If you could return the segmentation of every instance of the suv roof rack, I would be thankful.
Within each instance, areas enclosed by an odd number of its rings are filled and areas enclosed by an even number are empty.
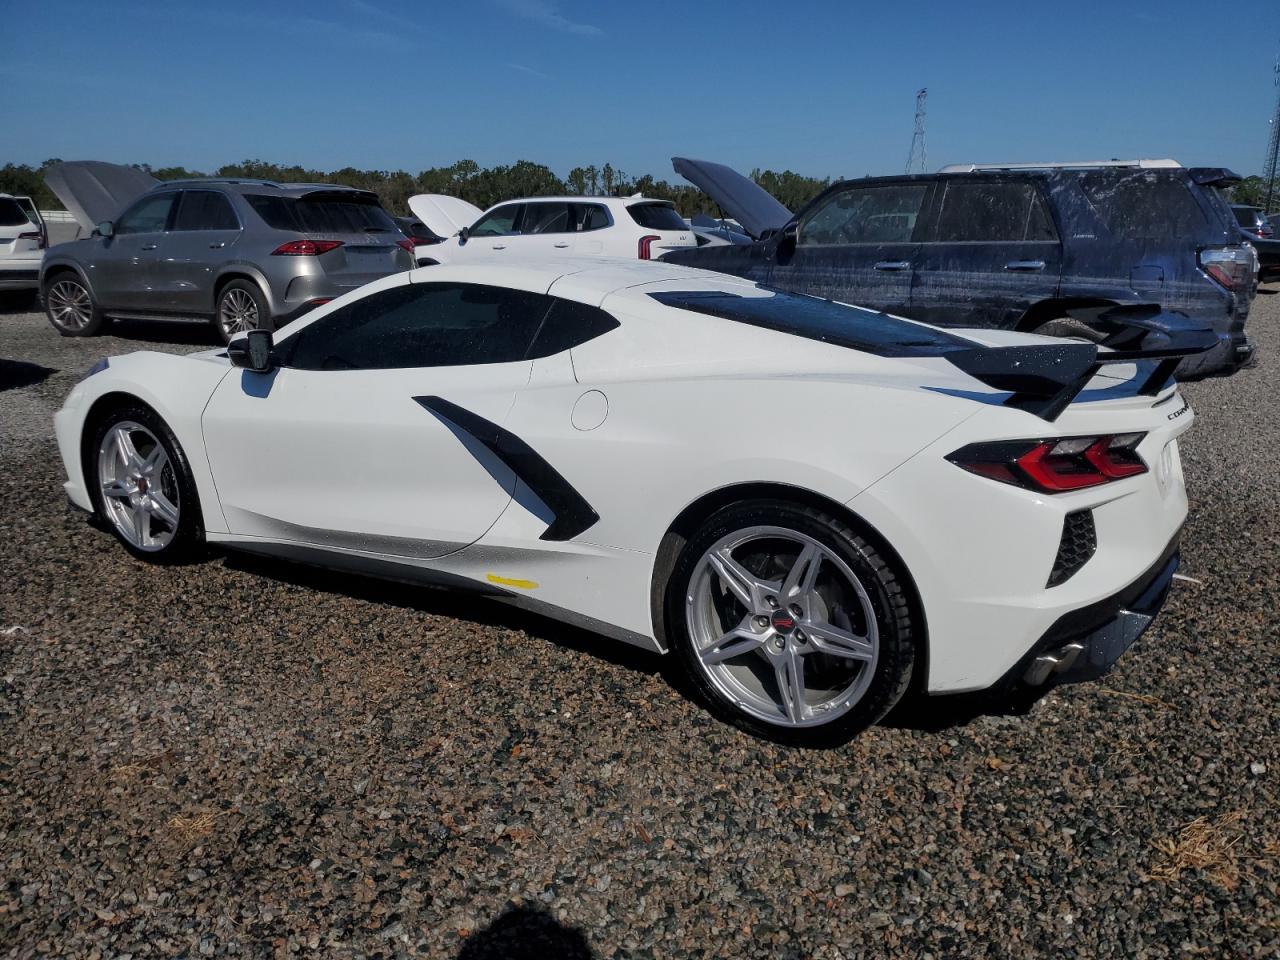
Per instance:
[[[984,171],[1006,171],[1056,169],[1080,169],[1122,167],[1142,169],[1161,169],[1182,168],[1181,164],[1175,160],[1167,158],[1161,159],[1110,160],[1067,162],[1021,163],[952,164],[941,167],[939,173],[964,173]]]

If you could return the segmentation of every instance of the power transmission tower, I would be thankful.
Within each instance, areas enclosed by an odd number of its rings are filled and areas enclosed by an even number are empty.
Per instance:
[[[918,172],[926,172],[927,158],[924,123],[927,92],[927,88],[922,88],[916,92],[916,100],[914,132],[905,172],[911,174],[918,161]]]
[[[1275,68],[1275,84],[1277,88],[1277,100],[1274,113],[1270,122],[1271,132],[1266,161],[1264,167],[1264,178],[1267,184],[1267,189],[1264,207],[1264,212],[1271,213],[1273,196],[1275,192],[1280,157],[1280,57],[1278,55]]]

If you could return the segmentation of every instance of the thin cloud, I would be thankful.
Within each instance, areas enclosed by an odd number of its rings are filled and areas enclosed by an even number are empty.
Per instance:
[[[525,65],[517,63],[508,63],[507,66],[514,70],[542,79],[547,80],[551,79],[548,75],[540,71]]]
[[[376,18],[397,26],[414,30],[421,30],[424,25],[409,18],[398,14],[365,0],[343,0],[345,6],[353,13],[360,16]]]
[[[594,25],[570,20],[560,13],[557,4],[549,0],[498,0],[499,5],[513,15],[538,23],[544,26],[564,32],[586,36],[602,35],[604,30]]]

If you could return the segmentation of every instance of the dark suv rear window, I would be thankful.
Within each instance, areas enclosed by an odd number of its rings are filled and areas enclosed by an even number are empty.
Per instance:
[[[646,229],[663,230],[687,230],[688,226],[680,216],[673,206],[662,203],[641,203],[628,206],[627,210],[633,220],[640,226]]]
[[[1162,238],[1169,239],[1203,230],[1210,222],[1183,179],[1147,172],[1126,174],[1118,176],[1104,172],[1080,174],[1079,183],[1095,214],[1107,229],[1117,238]]]
[[[18,203],[13,198],[0,198],[0,226],[21,226],[30,223],[26,214]]]
[[[1259,211],[1254,208],[1244,207],[1232,207],[1236,220],[1239,225],[1253,230],[1257,225]]]
[[[334,233],[399,232],[394,221],[374,200],[336,199],[330,195],[313,199],[249,194],[245,198],[267,225],[273,229],[301,233],[330,234]]]

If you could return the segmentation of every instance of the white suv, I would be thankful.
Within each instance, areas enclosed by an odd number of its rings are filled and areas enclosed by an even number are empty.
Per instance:
[[[38,286],[39,269],[47,242],[44,224],[30,198],[0,194],[0,293],[8,291],[28,291],[33,299]]]
[[[657,259],[670,250],[697,247],[697,238],[670,202],[638,197],[541,197],[502,202],[485,211],[455,197],[423,194],[408,200],[409,208],[433,233],[446,239],[436,244],[418,247],[414,254],[419,265],[525,258],[555,258],[563,256],[588,256]]]

